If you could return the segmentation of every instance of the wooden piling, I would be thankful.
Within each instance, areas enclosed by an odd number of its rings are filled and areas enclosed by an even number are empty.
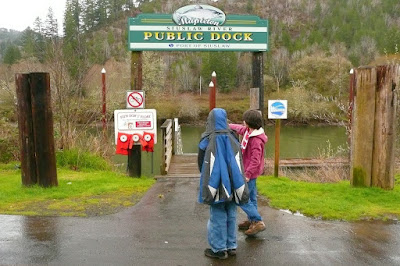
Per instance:
[[[107,141],[107,128],[106,109],[106,71],[104,67],[101,72],[102,76],[102,121],[103,137],[103,141]]]
[[[369,187],[371,184],[372,158],[373,146],[374,126],[375,106],[376,69],[369,67],[367,68],[360,68],[355,71],[356,75],[356,84],[354,97],[352,136],[352,153],[350,177],[352,186],[364,186]]]
[[[210,111],[216,107],[216,99],[217,81],[216,73],[215,70],[212,74],[211,83],[210,81],[209,88],[209,111]]]
[[[37,183],[37,177],[34,140],[32,111],[31,104],[31,96],[29,84],[29,74],[16,74],[15,77],[16,83],[17,105],[18,121],[19,133],[20,153],[22,185],[29,186],[33,185]]]
[[[351,151],[351,161],[350,178],[352,186],[374,186],[386,189],[392,189],[394,186],[394,164],[395,122],[397,95],[396,89],[399,85],[400,69],[400,65],[392,66],[364,67],[356,70],[356,81],[352,122]]]
[[[28,186],[35,184],[45,187],[58,186],[56,167],[53,127],[53,118],[51,106],[50,85],[50,77],[49,73],[31,73],[29,74],[16,74],[16,83],[17,87],[19,128],[21,148],[21,173],[23,185]]]
[[[32,111],[35,149],[36,153],[36,163],[38,179],[38,184],[44,187],[55,186],[58,185],[56,169],[56,165],[54,141],[53,118],[51,106],[50,85],[50,77],[49,73],[30,73],[30,82],[32,106]]]
[[[386,189],[394,189],[394,154],[395,134],[397,94],[395,90],[399,83],[399,74],[400,76],[399,66],[379,66],[377,69],[377,78],[375,119],[373,155],[372,174],[371,178],[372,186],[374,186]]]
[[[216,107],[215,92],[215,87],[213,82],[211,81],[209,84],[209,111],[210,111]]]

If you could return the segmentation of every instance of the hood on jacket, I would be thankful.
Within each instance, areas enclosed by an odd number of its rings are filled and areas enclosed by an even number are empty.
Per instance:
[[[263,143],[265,144],[268,140],[268,138],[265,133],[263,128],[258,129],[254,130],[253,130],[250,135],[249,137],[251,138],[252,137],[257,137],[262,140]]]
[[[221,108],[215,108],[210,111],[210,112],[207,119],[206,128],[205,132],[203,133],[201,137],[203,138],[213,132],[220,130],[230,130],[227,121],[227,114],[225,110]]]

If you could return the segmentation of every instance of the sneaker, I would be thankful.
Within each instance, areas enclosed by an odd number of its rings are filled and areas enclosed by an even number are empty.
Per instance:
[[[239,224],[238,225],[239,230],[248,230],[250,228],[251,222],[247,220]]]
[[[205,256],[213,258],[223,259],[227,259],[228,258],[228,254],[227,251],[223,251],[213,252],[210,248],[206,248],[204,252]]]
[[[252,223],[249,229],[245,231],[245,234],[249,236],[252,236],[258,233],[259,232],[263,231],[267,228],[266,227],[263,221],[259,221],[255,222],[252,222]]]
[[[227,252],[229,256],[236,256],[236,249],[228,249]]]

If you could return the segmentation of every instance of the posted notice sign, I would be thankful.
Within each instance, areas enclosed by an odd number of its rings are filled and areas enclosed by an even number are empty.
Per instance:
[[[268,100],[268,119],[287,119],[287,100]]]
[[[127,91],[126,98],[126,108],[145,108],[145,95],[144,91]]]
[[[156,145],[157,139],[157,124],[156,109],[125,109],[123,110],[114,110],[115,132],[115,143],[117,143],[117,139],[118,133],[134,134],[138,134],[143,135],[145,132],[154,134],[154,142]]]

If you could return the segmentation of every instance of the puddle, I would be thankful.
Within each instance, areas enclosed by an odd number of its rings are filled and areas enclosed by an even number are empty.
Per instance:
[[[294,215],[295,216],[305,217],[304,215],[297,211],[295,212],[289,211],[291,210],[284,209],[280,209],[279,211]]]

